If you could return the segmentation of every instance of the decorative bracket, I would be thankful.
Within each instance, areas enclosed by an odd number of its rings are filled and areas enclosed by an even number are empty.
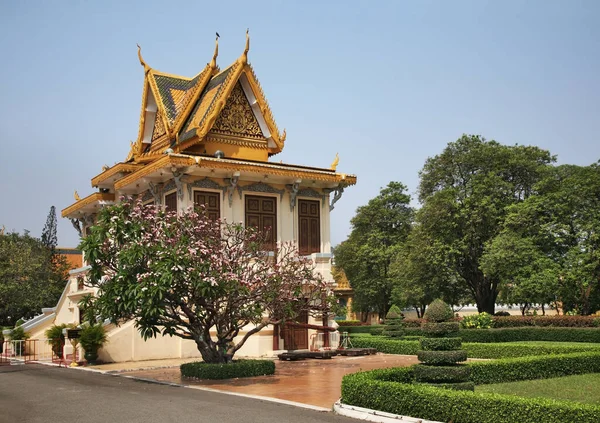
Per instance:
[[[301,180],[297,180],[292,184],[285,185],[288,190],[290,194],[290,211],[293,212],[296,204],[296,198],[299,191],[299,187],[301,182]]]
[[[173,171],[174,180],[177,191],[178,201],[182,202],[184,198],[183,189],[183,183],[181,179],[184,175],[184,173],[176,171],[174,173]]]
[[[232,178],[228,178],[224,180],[229,184],[227,187],[227,192],[228,196],[229,206],[232,207],[233,199],[233,194],[237,186],[239,179],[239,172],[235,172]]]
[[[336,188],[325,191],[329,193],[334,191],[334,196],[330,204],[330,211],[334,210],[334,206],[337,201],[341,198],[345,188],[345,184],[339,184]]]
[[[152,183],[154,182],[149,182],[148,187],[149,185],[149,190],[153,197],[156,205],[162,205],[162,191],[163,185],[162,183],[156,184]]]
[[[77,232],[80,238],[82,238],[82,232],[81,223],[80,219],[73,218],[69,218],[74,228]]]
[[[278,194],[280,197],[280,201],[282,201],[285,190],[280,190],[273,187],[263,182],[256,182],[256,183],[244,186],[236,186],[241,200],[243,191],[248,191],[265,193],[269,193]]]

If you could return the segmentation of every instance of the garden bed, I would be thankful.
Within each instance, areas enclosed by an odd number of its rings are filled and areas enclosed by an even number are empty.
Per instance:
[[[583,352],[600,352],[600,344],[536,342],[485,343],[478,343],[464,342],[461,347],[466,350],[470,358],[492,359],[557,354],[563,354]],[[352,336],[351,341],[354,347],[361,348],[376,348],[378,352],[393,354],[416,355],[420,348],[418,340],[400,340],[379,336],[360,336]]]
[[[210,379],[214,380],[269,375],[275,374],[275,363],[271,360],[236,360],[231,363],[211,363],[199,362],[183,363],[180,367],[182,377],[202,379]]]
[[[414,383],[414,368],[394,368],[352,374],[345,376],[342,382],[342,403],[407,416],[438,421],[452,421],[456,423],[535,423],[547,421],[577,423],[595,423],[600,421],[600,406],[580,403],[542,398],[526,398],[510,395],[483,392],[485,388],[476,387],[476,392],[456,391],[432,387]],[[478,385],[491,385],[500,381],[505,382],[519,380],[543,379],[559,376],[600,371],[600,353],[593,352],[541,357],[530,357],[471,363],[471,380]],[[588,380],[596,380],[600,375],[593,373]],[[540,380],[543,384],[547,380]]]

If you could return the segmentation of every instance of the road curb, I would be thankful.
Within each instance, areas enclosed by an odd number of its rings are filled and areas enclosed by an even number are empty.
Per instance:
[[[441,422],[426,420],[407,416],[403,416],[365,408],[343,404],[339,399],[333,406],[333,410],[336,414],[356,419],[378,423],[441,423]]]

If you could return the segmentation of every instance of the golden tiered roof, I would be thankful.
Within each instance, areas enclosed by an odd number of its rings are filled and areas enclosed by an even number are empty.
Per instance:
[[[102,172],[92,179],[92,186],[99,188],[102,194],[112,193],[113,198],[109,200],[106,195],[98,196],[94,194],[76,202],[62,211],[63,217],[79,218],[95,201],[113,201],[115,192],[135,194],[147,188],[150,180],[164,180],[177,169],[183,169],[193,177],[210,172],[210,177],[230,178],[233,173],[241,172],[256,180],[269,177],[286,179],[284,183],[293,183],[299,179],[312,181],[313,187],[332,190],[336,187],[355,185],[356,176],[336,173],[338,157],[328,169],[269,162],[269,157],[283,151],[287,131],[279,131],[268,102],[252,67],[248,62],[250,39],[247,31],[244,52],[229,66],[222,70],[217,66],[218,42],[217,36],[212,59],[198,74],[191,78],[162,72],[150,67],[143,57],[138,44],[138,58],[144,70],[144,77],[138,134],[125,160],[110,167],[103,165]]]
[[[161,156],[169,148],[178,153],[202,143],[221,143],[226,136],[228,143],[265,151],[263,155],[253,155],[254,159],[261,157],[266,161],[268,157],[283,150],[286,132],[280,133],[259,82],[247,58],[250,40],[247,32],[244,52],[235,62],[222,71],[217,67],[218,43],[217,37],[213,58],[199,74],[192,78],[188,78],[160,72],[150,67],[144,60],[138,45],[138,56],[145,74],[137,142],[132,144],[130,153],[126,161],[131,162],[147,162]],[[232,110],[241,113],[232,120],[226,117]],[[149,126],[147,118],[153,118],[153,123]],[[260,116],[260,123],[255,116]]]

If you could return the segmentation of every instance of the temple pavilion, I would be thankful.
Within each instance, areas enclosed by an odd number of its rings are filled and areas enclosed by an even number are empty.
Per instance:
[[[76,201],[61,211],[83,237],[94,223],[96,214],[101,207],[119,200],[122,195],[137,196],[144,202],[157,204],[172,210],[182,210],[194,205],[203,204],[212,216],[245,223],[262,229],[269,228],[269,244],[272,249],[279,242],[292,241],[296,243],[301,254],[311,256],[319,272],[334,285],[331,270],[330,213],[346,188],[356,183],[356,176],[337,172],[338,156],[329,168],[323,168],[283,163],[272,158],[284,149],[287,132],[279,130],[257,77],[248,60],[251,39],[247,33],[245,47],[237,60],[222,70],[217,64],[218,37],[211,61],[196,75],[190,78],[162,72],[148,66],[138,45],[138,55],[144,74],[138,135],[124,160],[113,165],[103,167],[102,172],[91,179],[91,184],[97,191],[82,199],[75,193]],[[121,361],[198,355],[195,346],[175,337],[142,342],[131,323],[109,329],[109,341],[101,358],[110,361]],[[274,350],[309,347],[314,334],[314,330],[303,328],[285,330],[269,327],[250,338],[239,354],[264,355]],[[71,270],[71,280],[54,312],[54,323],[78,323],[80,318],[77,303],[82,296],[92,291],[81,282],[87,267]]]

